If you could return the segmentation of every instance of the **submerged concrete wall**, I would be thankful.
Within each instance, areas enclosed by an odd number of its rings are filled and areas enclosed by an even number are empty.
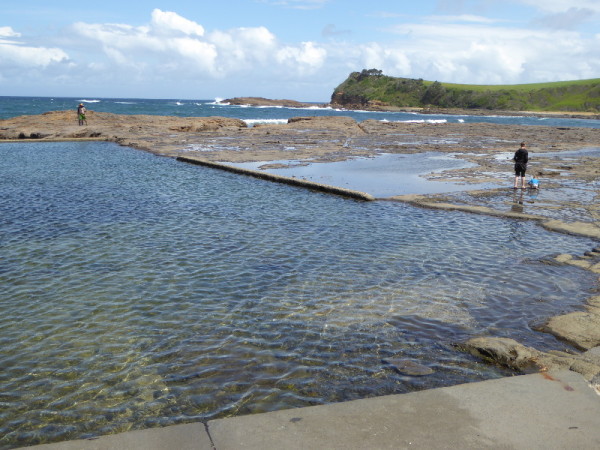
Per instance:
[[[306,180],[282,176],[250,169],[241,168],[226,164],[212,162],[192,157],[184,157],[180,156],[175,159],[180,161],[203,166],[231,172],[271,181],[305,188],[318,191],[366,201],[372,201],[376,198],[367,193],[337,187]]]

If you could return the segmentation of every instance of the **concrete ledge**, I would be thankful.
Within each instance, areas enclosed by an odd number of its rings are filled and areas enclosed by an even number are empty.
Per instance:
[[[545,217],[534,215],[510,211],[500,211],[484,206],[462,205],[443,202],[431,201],[426,195],[418,194],[408,194],[406,195],[402,195],[390,197],[387,200],[404,202],[420,207],[432,209],[436,209],[450,211],[459,211],[477,214],[499,217],[526,220],[533,220],[540,221],[545,220]]]
[[[542,374],[520,376],[399,395],[395,395],[336,404],[210,421],[208,425],[216,449],[286,449],[455,449],[507,448],[518,449],[585,449],[600,448],[600,398],[578,373],[564,371],[552,375]]]
[[[193,423],[150,429],[133,431],[91,439],[69,441],[35,446],[36,449],[45,450],[125,450],[131,449],[148,450],[214,450],[213,445],[206,431],[205,425],[201,423]]]
[[[476,214],[513,219],[536,221],[547,230],[561,233],[600,239],[600,227],[593,223],[578,222],[568,223],[542,216],[510,211],[501,211],[483,206],[463,205],[432,201],[425,195],[419,194],[402,195],[389,197],[382,200],[404,202],[419,207],[451,211],[459,211]]]
[[[100,437],[92,440],[83,440],[43,445],[35,448],[51,450],[162,449],[234,450],[379,449],[560,449],[600,449],[600,398],[580,374],[569,371],[549,373],[541,373],[505,378],[417,392],[260,414],[213,420],[203,424],[179,425]]]
[[[310,189],[365,201],[372,201],[376,198],[367,193],[337,187],[314,182],[310,181],[277,175],[254,170],[241,168],[225,164],[212,162],[192,157],[184,157],[180,156],[175,159],[180,161],[203,166],[231,172],[271,181]]]

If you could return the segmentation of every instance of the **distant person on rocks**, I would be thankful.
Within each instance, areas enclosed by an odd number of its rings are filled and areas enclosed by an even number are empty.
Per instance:
[[[522,142],[519,149],[515,153],[513,159],[515,163],[514,167],[515,171],[514,189],[518,189],[520,187],[525,190],[526,188],[525,174],[527,169],[527,163],[529,159],[528,154],[525,143]],[[521,186],[518,185],[521,184]]]
[[[86,109],[82,102],[80,103],[77,109],[78,118],[80,126],[85,124],[86,126],[87,124],[86,113]]]

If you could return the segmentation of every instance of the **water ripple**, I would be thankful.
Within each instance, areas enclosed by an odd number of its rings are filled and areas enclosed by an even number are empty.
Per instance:
[[[488,334],[513,337],[544,349],[558,345],[553,337],[532,331],[530,324],[542,317],[578,307],[595,284],[592,275],[579,269],[542,263],[559,251],[581,253],[595,245],[590,240],[552,234],[532,224],[451,212],[436,212],[393,203],[363,203],[197,167],[104,143],[2,144],[0,150],[0,284],[3,288],[0,298],[0,447],[5,448],[170,424],[411,391],[500,376],[503,372],[455,351],[452,344],[473,335]],[[392,370],[381,360],[391,357],[411,358],[434,369],[428,377],[406,377]]]

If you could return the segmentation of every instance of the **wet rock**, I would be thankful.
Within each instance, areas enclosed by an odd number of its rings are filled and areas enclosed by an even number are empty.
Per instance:
[[[556,231],[565,233],[585,236],[600,239],[600,227],[594,223],[588,222],[565,222],[558,220],[550,220],[542,223],[543,227],[551,231]]]
[[[555,261],[562,264],[567,264],[591,271],[591,272],[600,274],[600,264],[594,260],[590,260],[590,258],[588,255],[584,255],[585,259],[581,259],[569,254],[560,254],[555,257]]]
[[[435,371],[429,367],[409,359],[399,359],[390,358],[382,360],[382,361],[390,366],[397,372],[402,375],[415,376],[424,376],[429,375],[434,373]]]
[[[555,260],[560,263],[569,263],[567,262],[573,259],[573,255],[567,254],[560,254],[555,257]]]
[[[550,333],[561,339],[566,341],[578,348],[584,350],[588,350],[595,347],[600,346],[600,297],[594,297],[589,299],[585,311],[576,311],[566,314],[550,318],[546,324],[542,327],[543,331]]]
[[[468,352],[477,357],[485,360],[491,363],[497,364],[514,370],[523,371],[541,368],[538,359],[542,353],[534,349],[527,347],[510,338],[479,337],[470,339],[461,347]]]
[[[489,362],[501,365],[520,372],[547,371],[566,369],[579,373],[587,380],[594,384],[600,379],[600,358],[597,349],[590,353],[576,354],[554,351],[545,353],[523,345],[510,338],[480,337],[470,339],[460,346],[464,350]]]
[[[600,366],[600,346],[591,349],[585,352],[582,356],[586,358],[586,360],[590,361],[599,366]]]

